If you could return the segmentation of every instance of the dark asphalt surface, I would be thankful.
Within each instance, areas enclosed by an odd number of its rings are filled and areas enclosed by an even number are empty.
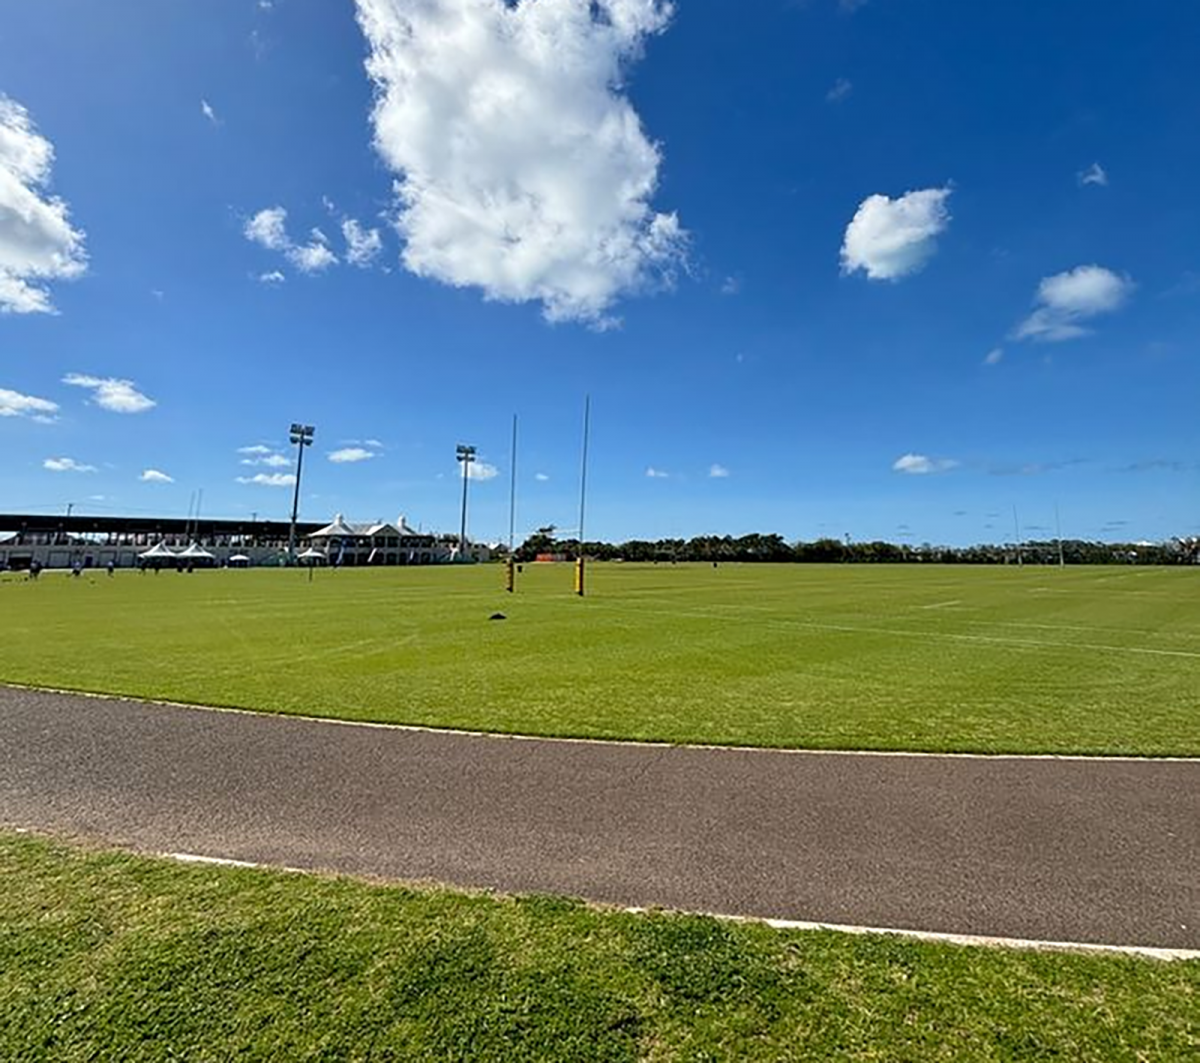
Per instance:
[[[298,719],[225,713],[0,688],[0,823],[99,839],[146,851],[168,851],[519,892],[548,892],[614,903],[884,927],[1065,941],[1184,948],[1200,948],[1200,763],[850,756],[547,742],[340,726]]]

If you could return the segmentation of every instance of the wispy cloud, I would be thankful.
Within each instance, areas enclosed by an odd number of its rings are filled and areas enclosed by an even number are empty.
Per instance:
[[[39,133],[25,108],[0,92],[0,314],[55,313],[46,282],[76,278],[85,272],[87,263],[83,232],[72,227],[67,202],[48,193],[55,147]]]
[[[988,352],[983,361],[986,366],[994,366],[998,364],[1003,360],[1004,352],[1002,348],[997,347]]]
[[[0,388],[0,417],[27,417],[43,423],[50,423],[54,421],[59,410],[58,404],[49,400],[7,389]]]
[[[1058,461],[1011,463],[1002,463],[990,465],[986,470],[990,476],[1033,476],[1056,472],[1087,464],[1091,460],[1083,457]]]
[[[200,104],[201,113],[211,124],[215,126],[220,124],[220,120],[214,109],[206,99],[201,99]]]
[[[894,200],[883,194],[873,195],[864,200],[846,229],[841,254],[842,272],[847,275],[860,270],[873,280],[899,280],[921,270],[936,250],[936,237],[946,230],[951,218],[945,203],[952,191],[949,187],[913,191]]]
[[[834,84],[828,91],[825,97],[827,102],[834,103],[838,103],[843,101],[850,96],[853,90],[853,85],[851,81],[843,77],[839,77]]]
[[[910,453],[902,456],[893,463],[892,470],[896,472],[911,475],[925,475],[946,472],[957,467],[960,463],[954,459],[942,458],[932,458],[925,455]]]
[[[669,478],[670,474],[666,471],[660,470],[652,466],[648,466],[645,472],[645,477],[653,479],[662,479]]]
[[[1131,279],[1092,263],[1043,279],[1039,286],[1034,311],[1017,327],[1015,338],[1051,342],[1063,341],[1088,335],[1091,330],[1081,323],[1119,309],[1128,299],[1135,287]]]
[[[539,482],[546,482],[550,480],[549,475],[539,472],[535,474],[534,479]]]
[[[499,474],[499,470],[496,466],[486,462],[476,461],[468,464],[468,478],[477,481],[487,481],[496,478]]]
[[[157,405],[156,401],[150,398],[138,390],[134,382],[126,379],[97,377],[75,373],[70,373],[63,377],[62,383],[90,390],[92,394],[91,403],[111,412],[123,414],[136,414],[150,410]]]
[[[397,176],[397,227],[404,240],[403,263],[410,272],[455,287],[477,287],[489,301],[540,303],[547,319],[611,326],[610,310],[620,297],[667,283],[685,255],[686,235],[675,215],[652,209],[661,157],[623,91],[626,70],[640,57],[648,38],[666,29],[674,6],[657,0],[602,0],[596,3],[509,3],[504,0],[426,0],[357,0],[358,20],[368,44],[367,70],[377,90],[373,116],[376,150]]]
[[[347,218],[342,221],[342,232],[347,245],[346,260],[350,264],[360,268],[365,268],[371,265],[382,249],[382,241],[380,232],[377,228],[365,229],[355,219]]]
[[[251,477],[236,477],[236,483],[247,485],[258,485],[270,487],[289,487],[295,484],[295,474],[269,473],[259,473]]]
[[[268,250],[282,253],[289,263],[300,272],[308,274],[321,272],[338,262],[338,258],[329,248],[328,239],[322,230],[314,227],[310,231],[309,243],[296,244],[288,234],[286,224],[288,211],[280,205],[260,210],[244,224],[243,233],[246,239]],[[261,280],[272,282],[277,271],[260,275]]]
[[[43,461],[43,467],[47,470],[54,472],[92,473],[97,471],[95,466],[79,462],[69,457],[60,457],[58,458],[48,458]]]
[[[328,460],[333,463],[339,464],[356,463],[372,459],[377,456],[374,452],[362,447],[355,446],[338,449],[328,454]]]
[[[1109,184],[1108,175],[1097,161],[1089,167],[1077,173],[1077,182],[1082,187],[1090,185],[1105,187]]]
[[[285,275],[279,270],[271,270],[259,274],[257,278],[260,283],[273,286],[284,283],[286,279]]]
[[[174,483],[174,478],[162,471],[151,468],[147,468],[140,474],[139,479],[141,482],[165,484]]]
[[[1178,460],[1160,458],[1135,462],[1119,467],[1114,471],[1130,474],[1156,472],[1162,472],[1181,473],[1196,470],[1199,466],[1195,463],[1191,463]]]
[[[715,463],[710,466],[708,474],[709,478],[728,478],[731,472],[721,464]]]

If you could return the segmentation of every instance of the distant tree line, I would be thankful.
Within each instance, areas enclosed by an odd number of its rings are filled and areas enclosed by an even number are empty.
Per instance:
[[[690,539],[631,540],[620,544],[586,540],[583,544],[584,555],[595,560],[663,563],[692,562],[1021,564],[1056,565],[1060,558],[1067,564],[1130,564],[1153,565],[1200,563],[1200,538],[1172,540],[1161,544],[1107,543],[1073,539],[1025,542],[1020,544],[978,545],[967,547],[937,546],[927,543],[917,546],[879,541],[843,541],[831,538],[789,543],[779,534],[752,534],[741,536],[701,536]],[[579,557],[579,540],[556,538],[552,529],[541,529],[515,550],[515,559],[523,563],[544,556]]]

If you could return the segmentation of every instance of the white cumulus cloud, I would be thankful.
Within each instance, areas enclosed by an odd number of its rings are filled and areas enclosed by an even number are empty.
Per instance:
[[[728,478],[731,472],[725,467],[717,463],[710,465],[709,474],[709,478]]]
[[[1100,315],[1118,310],[1129,297],[1135,286],[1133,280],[1098,265],[1084,265],[1044,279],[1039,286],[1034,310],[1018,327],[1015,334],[1018,339],[1056,342],[1086,336],[1091,330],[1081,323]]]
[[[1109,183],[1108,175],[1097,161],[1085,170],[1081,171],[1077,174],[1077,180],[1080,186],[1097,185],[1095,186],[1106,187]]]
[[[220,121],[214,109],[207,100],[201,99],[200,104],[201,112],[206,119],[214,125],[219,125]]]
[[[382,240],[378,228],[364,229],[360,223],[352,218],[345,218],[342,223],[342,232],[347,245],[346,261],[352,265],[362,268],[369,266],[382,250]]]
[[[293,267],[304,273],[320,272],[337,263],[338,259],[328,246],[328,237],[318,228],[312,228],[308,244],[296,244],[288,235],[286,226],[287,210],[280,205],[261,210],[248,220],[243,227],[243,235],[250,241],[268,250],[282,253]],[[277,270],[259,275],[259,280],[265,283],[277,283],[283,279]]]
[[[367,69],[378,90],[373,116],[376,149],[398,176],[396,226],[405,243],[402,262],[412,273],[458,287],[476,287],[492,300],[541,303],[547,319],[610,325],[610,308],[623,295],[668,282],[686,252],[686,235],[675,215],[655,212],[650,204],[656,190],[661,157],[623,91],[623,71],[639,57],[647,37],[665,30],[673,9],[665,0],[521,0],[357,0],[358,19],[369,46]]]
[[[0,313],[54,313],[46,282],[77,277],[87,269],[83,233],[71,226],[67,203],[48,193],[54,154],[53,145],[38,133],[25,107],[0,93]]]
[[[17,417],[26,416],[38,421],[47,422],[53,421],[59,409],[58,404],[48,400],[0,387],[0,417]]]
[[[496,466],[486,462],[475,461],[468,464],[468,478],[477,481],[487,481],[496,478],[499,474],[499,470]]]
[[[894,200],[883,194],[872,195],[862,202],[846,230],[841,251],[842,273],[849,274],[862,269],[871,280],[897,280],[921,270],[936,249],[936,237],[949,226],[950,216],[946,203],[952,189],[945,187],[912,191]]]
[[[549,475],[541,472],[537,472],[534,477],[537,482],[548,482],[550,479]]]
[[[328,461],[339,464],[360,462],[374,458],[376,455],[371,451],[362,447],[355,446],[339,449],[328,453]]]
[[[645,477],[654,479],[661,478],[669,478],[669,473],[665,471],[657,469],[652,466],[648,466],[645,472]]]
[[[94,465],[81,463],[69,457],[61,457],[59,458],[48,458],[43,461],[43,467],[49,471],[58,472],[65,472],[88,473],[97,471]]]
[[[897,459],[893,464],[892,469],[896,472],[913,475],[921,475],[945,472],[957,467],[959,463],[953,459],[939,458],[933,458],[923,455],[908,453]]]
[[[271,487],[286,487],[295,485],[295,474],[265,473],[258,473],[251,477],[236,477],[236,483],[250,485],[259,485]]]
[[[143,482],[154,483],[173,483],[175,479],[166,473],[156,469],[151,468],[143,470],[138,479]]]
[[[285,276],[280,270],[273,270],[264,272],[258,275],[259,282],[268,285],[277,285],[285,282]]]
[[[126,414],[134,414],[144,412],[156,406],[156,401],[141,393],[132,381],[114,378],[100,378],[82,374],[72,373],[64,376],[62,382],[68,385],[90,389],[93,393],[92,401],[98,406],[111,412]]]

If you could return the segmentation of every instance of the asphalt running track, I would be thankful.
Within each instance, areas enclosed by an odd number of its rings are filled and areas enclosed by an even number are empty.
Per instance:
[[[101,840],[145,851],[190,853],[245,861],[522,892],[546,892],[617,904],[974,935],[1182,949],[1200,949],[1200,762],[841,755],[541,741],[379,728],[0,688],[0,824]]]

